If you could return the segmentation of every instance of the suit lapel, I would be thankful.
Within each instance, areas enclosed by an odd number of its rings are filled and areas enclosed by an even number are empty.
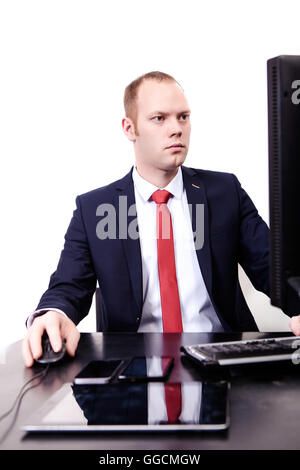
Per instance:
[[[119,233],[120,222],[119,206],[120,208],[120,197],[122,197],[121,207],[127,207],[127,225],[126,223],[127,231],[127,236],[121,240],[128,266],[134,297],[139,311],[142,312],[142,294],[143,290],[142,285],[142,267],[140,243],[139,238],[134,239],[128,235],[128,226],[136,217],[136,211],[134,215],[128,215],[128,211],[131,206],[135,205],[134,187],[132,177],[132,168],[128,174],[122,179],[117,182],[117,189],[115,201],[117,224],[117,233]]]
[[[197,227],[196,220],[196,204],[203,204],[204,212],[204,242],[202,247],[196,250],[197,257],[202,274],[208,293],[212,296],[212,277],[211,256],[209,230],[209,218],[206,191],[203,183],[202,183],[200,175],[194,170],[190,168],[182,167],[183,181],[187,196],[188,203],[191,208],[192,228],[195,235]]]

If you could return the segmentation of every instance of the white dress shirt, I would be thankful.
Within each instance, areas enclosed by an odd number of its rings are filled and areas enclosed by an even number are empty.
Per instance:
[[[158,189],[165,189],[173,195],[169,200],[167,204],[172,217],[172,221],[176,270],[182,318],[183,332],[219,332],[224,330],[214,309],[202,277],[195,249],[191,220],[186,193],[183,183],[182,172],[180,166],[176,175],[165,188],[158,188],[142,178],[134,166],[132,175],[133,179],[141,250],[143,285],[143,303],[142,316],[138,332],[163,332],[157,255],[156,220],[156,203],[149,198]],[[27,328],[31,325],[35,317],[46,310],[54,310],[64,314],[61,310],[50,306],[46,309],[38,310],[31,314],[27,321]]]

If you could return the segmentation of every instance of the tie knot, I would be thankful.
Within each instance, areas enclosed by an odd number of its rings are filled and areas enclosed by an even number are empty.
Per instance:
[[[172,195],[171,193],[165,190],[156,190],[152,195],[152,200],[157,204],[167,204],[168,201]]]

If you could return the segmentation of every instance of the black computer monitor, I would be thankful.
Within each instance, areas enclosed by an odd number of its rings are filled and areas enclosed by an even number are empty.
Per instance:
[[[300,314],[300,56],[283,55],[267,60],[268,95],[268,121],[269,143],[269,187],[270,221],[270,295],[272,304],[282,309],[286,314],[293,315]]]

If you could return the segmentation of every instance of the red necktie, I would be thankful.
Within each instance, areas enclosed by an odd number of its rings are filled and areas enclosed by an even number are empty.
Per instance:
[[[182,322],[180,304],[177,281],[174,250],[173,235],[171,215],[167,206],[167,203],[172,194],[165,190],[157,190],[152,194],[152,198],[157,204],[156,212],[157,230],[157,247],[158,267],[160,287],[163,328],[163,332],[182,332]]]
[[[158,190],[152,194],[152,198],[157,204],[156,212],[157,234],[157,247],[158,267],[160,287],[163,328],[163,332],[182,332],[182,321],[176,273],[173,236],[171,215],[167,206],[167,203],[172,194],[165,190]],[[166,406],[168,418],[168,422],[172,424],[176,423],[181,413],[182,400],[181,395],[181,385],[176,383],[166,383],[164,386]],[[162,363],[163,372],[166,365],[163,358]]]

